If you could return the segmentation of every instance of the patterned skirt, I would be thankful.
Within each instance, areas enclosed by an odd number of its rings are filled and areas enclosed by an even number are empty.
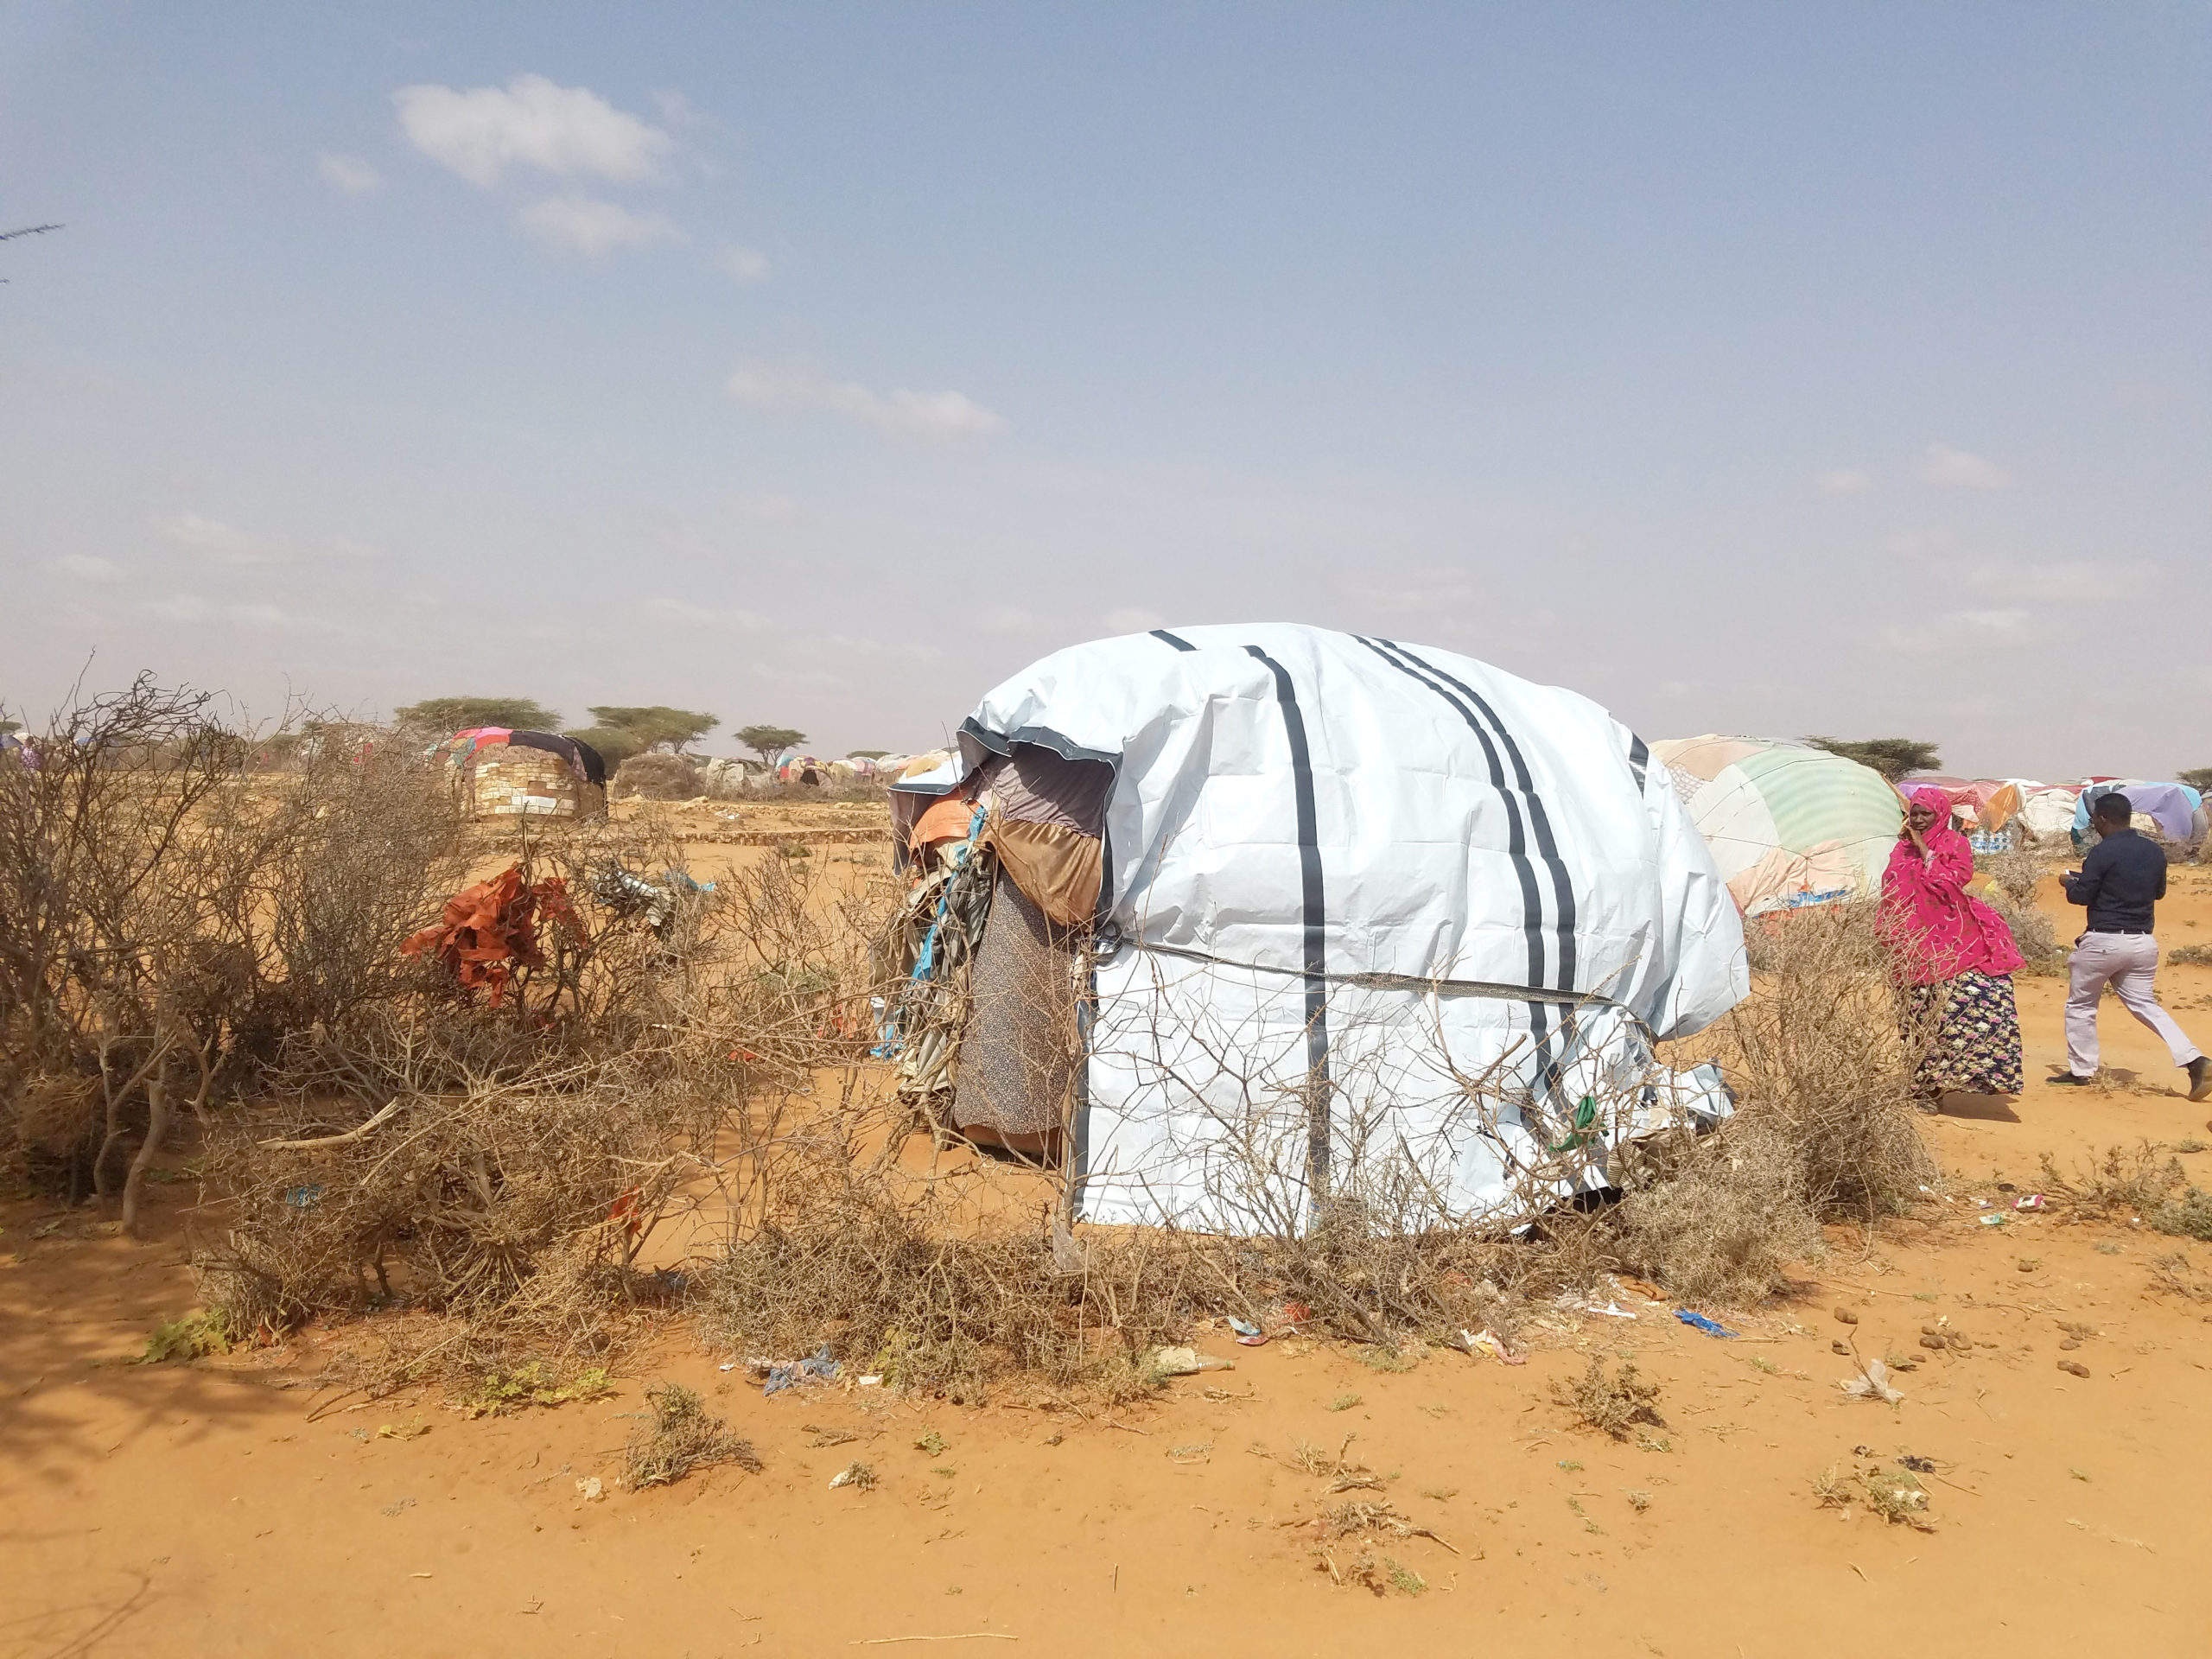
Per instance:
[[[1909,1045],[1933,1028],[1927,1052],[1917,1071],[1916,1080],[1922,1094],[1930,1096],[1948,1091],[1988,1094],[2018,1094],[2023,1089],[2022,1045],[2011,976],[1967,970],[1949,980],[1904,988],[1901,1028]]]

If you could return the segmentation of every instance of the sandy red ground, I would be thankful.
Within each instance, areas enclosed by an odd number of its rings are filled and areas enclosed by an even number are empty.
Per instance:
[[[826,1390],[771,1399],[682,1340],[603,1402],[468,1421],[429,1393],[368,1402],[276,1386],[313,1370],[310,1356],[262,1353],[200,1364],[131,1365],[152,1325],[191,1305],[179,1216],[193,1189],[165,1187],[148,1243],[33,1201],[0,1204],[0,1655],[725,1655],[891,1650],[1269,1656],[1512,1652],[1546,1640],[1593,1655],[2196,1654],[2211,1641],[2212,1306],[2152,1292],[2150,1264],[2181,1243],[2123,1224],[2069,1226],[2059,1213],[1980,1227],[1971,1194],[2005,1180],[2031,1192],[2042,1152],[2065,1165],[2114,1142],[2212,1141],[2159,1048],[2108,1003],[2107,1064],[2135,1075],[2114,1090],[2072,1094],[2039,1082],[2062,1058],[2057,980],[2021,982],[2031,1085],[2014,1106],[1980,1102],[1930,1126],[1961,1198],[1870,1240],[1841,1231],[1796,1301],[1733,1319],[1742,1340],[1708,1339],[1639,1300],[1633,1322],[1560,1311],[1522,1369],[1439,1351],[1403,1374],[1370,1371],[1347,1349],[1236,1349],[1218,1332],[1198,1344],[1237,1361],[1109,1421]],[[1326,1483],[1253,1453],[1346,1437],[1399,1508],[1441,1536],[1382,1546],[1429,1587],[1378,1598],[1317,1571],[1306,1528]],[[721,1471],[636,1495],[612,1489],[645,1381],[663,1376],[698,1387],[761,1451],[764,1474]],[[1546,1384],[1580,1372],[1591,1349],[1634,1354],[1662,1387],[1667,1451],[1624,1446],[1568,1425]],[[1934,1459],[1932,1533],[1816,1504],[1814,1480],[1860,1447]],[[1861,1350],[1922,1354],[1896,1408],[1845,1398],[1835,1307],[1855,1312]],[[2161,920],[2170,946],[2212,933],[2207,879],[2190,873]],[[2167,1003],[2212,1040],[2212,969],[2167,972]],[[1941,1319],[1975,1344],[1961,1356],[1925,1355],[1916,1337]],[[858,1455],[881,1476],[875,1491],[830,1490],[830,1475]],[[2212,1185],[2212,1151],[2180,1154],[2199,1184]],[[375,1432],[420,1417],[430,1433],[404,1441]],[[2063,1320],[2098,1333],[2062,1354]],[[594,1474],[611,1490],[587,1503],[575,1483]],[[817,1448],[822,1429],[855,1431],[857,1442]],[[2212,1246],[2188,1254],[2212,1278]]]

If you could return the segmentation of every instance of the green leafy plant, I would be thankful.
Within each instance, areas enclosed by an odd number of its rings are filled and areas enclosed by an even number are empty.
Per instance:
[[[604,1368],[588,1368],[563,1383],[550,1363],[534,1358],[506,1370],[486,1370],[460,1402],[470,1417],[503,1414],[532,1406],[552,1408],[569,1402],[594,1401],[617,1391]]]
[[[220,1310],[196,1311],[156,1326],[139,1359],[139,1363],[156,1363],[173,1359],[190,1360],[228,1351],[232,1345],[226,1317]]]

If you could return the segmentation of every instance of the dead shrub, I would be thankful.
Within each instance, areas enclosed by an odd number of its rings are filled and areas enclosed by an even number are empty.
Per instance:
[[[645,1390],[652,1421],[639,1427],[626,1449],[625,1484],[632,1491],[673,1483],[696,1470],[733,1464],[750,1472],[760,1472],[764,1465],[750,1443],[730,1430],[724,1420],[709,1414],[700,1395],[679,1384],[669,1383]]]
[[[2153,1259],[2150,1265],[2150,1287],[2154,1292],[2171,1294],[2199,1303],[2212,1302],[2212,1275],[2199,1274],[2185,1249]]]
[[[2052,859],[2027,847],[2018,847],[1989,856],[1983,863],[1986,872],[2013,912],[2032,909],[2040,883],[2056,865]]]
[[[374,1090],[366,1098],[305,1090],[218,1126],[209,1137],[206,1177],[231,1202],[226,1240],[200,1255],[201,1270],[225,1279],[210,1297],[264,1308],[280,1322],[300,1315],[394,1304],[496,1321],[571,1323],[588,1319],[591,1304],[622,1297],[637,1249],[663,1219],[697,1162],[688,1148],[702,1103],[667,1078],[650,1079],[634,1062],[539,1055],[488,1064],[467,1021],[356,1028],[342,1061]]]
[[[245,737],[225,728],[213,699],[140,679],[124,692],[85,699],[60,715],[35,744],[35,767],[12,757],[0,773],[0,1049],[10,1056],[3,1112],[22,1141],[26,1104],[35,1118],[26,1147],[33,1168],[66,1197],[119,1197],[124,1226],[134,1227],[146,1172],[177,1111],[205,1119],[213,1103],[250,1089],[287,1033],[404,992],[391,931],[417,916],[458,843],[454,813],[404,747],[305,738],[289,746],[296,770],[253,774]],[[97,1091],[92,1122],[60,1126],[53,1112],[88,1084]]]
[[[1756,938],[1753,992],[1719,1027],[1741,1116],[1793,1148],[1802,1173],[1802,1189],[1816,1214],[1872,1217],[1904,1211],[1936,1169],[1919,1130],[1915,1076],[1933,1033],[1901,1025],[1892,955],[1872,901],[1813,906],[1753,922],[1746,940]]]
[[[1662,1428],[1667,1426],[1657,1410],[1659,1387],[1642,1380],[1632,1358],[1622,1361],[1617,1372],[1609,1376],[1602,1356],[1592,1355],[1584,1375],[1572,1385],[1554,1382],[1550,1390],[1554,1402],[1572,1410],[1578,1425],[1598,1430],[1618,1440],[1626,1440],[1635,1425],[1643,1424]]]
[[[2183,1193],[2160,1205],[2148,1217],[2152,1226],[2164,1234],[2212,1242],[2212,1196],[2191,1184]]]
[[[1870,1463],[1845,1472],[1833,1465],[1814,1482],[1814,1495],[1821,1507],[1848,1510],[1856,1502],[1891,1524],[1906,1524],[1922,1531],[1935,1530],[1927,1513],[1930,1496],[1913,1473],[1908,1470]]]
[[[1618,1210],[1618,1249],[1624,1265],[1654,1278],[1682,1300],[1739,1306],[1757,1304],[1786,1282],[1788,1265],[1823,1255],[1824,1240],[1807,1192],[1805,1163],[1796,1147],[1763,1116],[1747,1114],[1704,1138],[1676,1145],[1672,1156],[1625,1192]]]
[[[2062,976],[2067,969],[2067,957],[2051,918],[2031,901],[2020,903],[2000,893],[1990,895],[1989,907],[2005,923],[2024,959],[2019,972],[2039,976]]]
[[[888,1384],[974,1403],[1011,1375],[1026,1372],[1055,1388],[1087,1388],[1131,1397],[1158,1385],[1141,1365],[1141,1352],[1179,1338],[1201,1304],[1192,1249],[1178,1236],[1134,1233],[1124,1239],[1090,1241],[1077,1274],[1059,1271],[1048,1230],[1040,1224],[974,1232],[930,1200],[901,1204],[886,1192],[852,1189],[748,1231],[705,1274],[702,1292],[709,1339],[759,1352],[804,1352],[825,1339],[847,1364],[884,1376]]]
[[[2146,1139],[2132,1149],[2113,1145],[2094,1163],[2077,1166],[2070,1177],[2062,1173],[2050,1153],[2040,1154],[2045,1191],[2063,1197],[2069,1207],[2084,1214],[2110,1218],[2124,1216],[2152,1216],[2190,1186],[2179,1159],[2168,1155],[2161,1161],[2159,1147]]]

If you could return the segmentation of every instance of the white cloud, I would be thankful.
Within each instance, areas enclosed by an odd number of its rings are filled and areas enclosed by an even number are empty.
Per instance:
[[[67,555],[53,562],[54,568],[65,574],[86,582],[105,583],[118,580],[122,573],[119,567],[108,559],[90,555]]]
[[[675,627],[759,632],[772,626],[772,619],[742,609],[718,610],[671,598],[658,597],[640,601],[632,607],[639,619],[652,624]]]
[[[1918,557],[1927,553],[1942,551],[1952,545],[1954,538],[1950,531],[1939,526],[1904,529],[1889,537],[1886,545],[1891,552],[1904,557]]]
[[[259,632],[331,632],[332,625],[317,619],[300,615],[270,602],[248,602],[219,606],[199,595],[179,593],[166,599],[146,601],[139,607],[143,613],[173,623],[192,623],[220,620]]]
[[[1099,619],[1101,626],[1115,635],[1149,632],[1166,626],[1166,619],[1159,613],[1141,608],[1120,608],[1110,611]]]
[[[1827,496],[1847,496],[1868,493],[1875,488],[1876,480],[1869,472],[1856,468],[1836,468],[1821,471],[1813,478],[1813,486],[1816,493]]]
[[[595,257],[616,248],[682,239],[682,231],[660,214],[634,213],[615,203],[588,197],[569,195],[548,198],[524,207],[518,215],[518,223],[532,237],[547,245]]]
[[[2039,641],[2050,634],[2050,626],[2024,607],[1963,610],[1930,615],[1922,620],[1885,625],[1871,635],[1871,642],[1878,649],[1897,653],[1967,655],[1990,650],[2012,651]]]
[[[2040,602],[2074,604],[2141,597],[2155,589],[2158,568],[2145,563],[2113,563],[2078,561],[2036,565],[1981,564],[1957,571],[1955,577],[1962,587],[2016,603]]]
[[[822,410],[837,413],[893,437],[929,443],[949,443],[992,435],[1006,429],[1006,419],[958,391],[921,392],[900,389],[880,393],[856,383],[833,380],[814,366],[800,364],[773,367],[741,368],[732,374],[727,385],[732,397],[755,407],[775,410]]]
[[[1350,598],[1370,612],[1395,615],[1419,615],[1433,618],[1460,606],[1473,596],[1475,589],[1467,582],[1446,577],[1413,581],[1391,586],[1348,586],[1345,591]]]
[[[743,284],[764,280],[769,274],[770,264],[766,255],[755,250],[733,245],[725,246],[714,256],[714,266]]]
[[[327,183],[346,194],[359,194],[374,191],[381,187],[382,178],[374,168],[360,159],[350,156],[325,152],[318,156],[318,172]]]
[[[296,556],[295,550],[284,543],[251,535],[188,510],[151,521],[155,533],[175,546],[222,563],[245,566],[289,563]]]
[[[988,633],[1012,637],[1032,636],[1051,631],[1053,626],[1050,621],[1016,607],[1001,606],[987,609],[973,618],[973,626]]]
[[[757,522],[768,523],[785,523],[797,519],[803,512],[799,501],[788,494],[774,492],[757,492],[729,498],[730,509],[740,516]]]
[[[1919,474],[1923,482],[1940,486],[1991,491],[2012,487],[2016,480],[2010,473],[1996,462],[1941,443],[1931,443],[1923,457]]]
[[[560,86],[543,76],[525,73],[514,77],[505,87],[483,86],[463,91],[433,83],[401,87],[391,94],[405,136],[418,150],[473,183],[487,188],[498,183],[510,165],[534,167],[562,177],[588,176],[629,183],[655,177],[674,143],[667,133],[613,106],[588,88]]]
[[[183,622],[203,620],[213,613],[213,608],[206,600],[192,594],[176,594],[166,600],[149,601],[142,607],[148,613],[168,620]]]

